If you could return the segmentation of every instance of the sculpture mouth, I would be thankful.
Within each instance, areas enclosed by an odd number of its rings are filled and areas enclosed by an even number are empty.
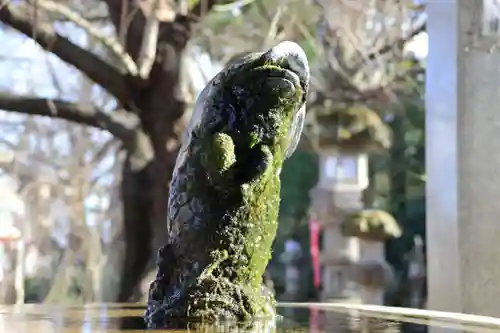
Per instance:
[[[302,83],[299,76],[299,75],[293,71],[289,69],[284,69],[285,76],[285,80],[287,80],[289,81],[297,87],[301,87],[303,91],[304,89],[303,81]]]
[[[308,90],[308,81],[300,75],[302,74],[295,71],[291,68],[285,68],[286,78],[287,79],[294,83],[295,87],[301,87],[304,98],[307,94]]]
[[[308,82],[298,73],[289,68],[276,66],[271,66],[267,65],[267,68],[272,70],[269,73],[269,79],[274,80],[274,86],[278,87],[282,89],[287,89],[291,94],[287,96],[294,96],[297,90],[301,90],[301,99],[299,108],[305,103],[308,91]]]
[[[307,57],[303,49],[296,43],[288,41],[283,41],[261,55],[260,58],[268,64],[275,64],[281,68],[290,72],[291,76],[297,77],[300,85],[304,93],[304,102],[309,86],[309,66]]]
[[[269,78],[274,79],[279,79],[275,81],[282,83],[279,85],[287,84],[291,86],[290,90],[295,91],[300,87],[304,96],[307,91],[307,87],[305,83],[300,79],[299,75],[290,69],[276,66],[266,66],[271,69],[269,74]]]

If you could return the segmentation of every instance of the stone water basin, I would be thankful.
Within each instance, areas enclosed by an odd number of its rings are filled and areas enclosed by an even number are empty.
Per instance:
[[[348,333],[408,332],[500,332],[500,319],[487,317],[409,309],[339,303],[298,304],[284,303],[279,306],[278,312],[282,315],[275,320],[260,320],[252,324],[240,325],[225,323],[216,325],[190,324],[186,325],[178,324],[158,332],[183,333],[300,333],[350,332]],[[144,311],[144,306],[135,304],[94,304],[81,306],[29,305],[0,307],[0,333],[95,333],[146,332],[141,316]]]

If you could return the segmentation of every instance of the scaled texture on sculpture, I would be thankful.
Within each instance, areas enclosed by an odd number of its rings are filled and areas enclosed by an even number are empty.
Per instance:
[[[227,320],[247,320],[274,314],[274,297],[262,287],[262,276],[271,255],[271,246],[276,234],[280,195],[280,173],[284,160],[294,152],[301,134],[305,115],[305,104],[309,81],[309,69],[307,59],[302,49],[293,42],[283,42],[263,53],[247,54],[232,61],[208,83],[200,95],[185,133],[172,178],[168,211],[169,238],[158,254],[158,271],[155,281],[151,284],[145,317],[149,327],[167,326],[168,321],[181,319],[210,321]]]

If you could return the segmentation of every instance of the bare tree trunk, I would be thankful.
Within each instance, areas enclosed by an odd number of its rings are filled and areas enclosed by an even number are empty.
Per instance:
[[[119,292],[117,300],[121,302],[140,299],[140,281],[147,271],[154,268],[157,249],[165,244],[167,237],[167,225],[166,216],[168,201],[169,185],[179,145],[179,140],[184,128],[183,117],[186,107],[186,96],[183,96],[181,86],[181,75],[184,52],[191,35],[193,20],[188,16],[177,15],[173,21],[160,21],[153,64],[147,81],[139,83],[140,88],[131,93],[131,105],[136,106],[142,129],[150,141],[154,152],[154,158],[145,168],[138,170],[133,168],[134,154],[142,154],[137,151],[129,151],[123,168],[122,191],[122,198],[124,210],[124,232],[125,250]],[[136,15],[126,33],[126,51],[134,60],[138,59],[142,51],[147,12],[143,6],[143,15]],[[112,0],[107,0],[113,22],[118,31],[123,26],[118,8],[113,6]],[[200,4],[206,9],[210,9],[214,2],[201,0]],[[199,7],[194,9],[192,15],[199,17],[202,11]],[[134,5],[129,2],[129,8]]]
[[[160,65],[154,66],[150,77],[158,79],[151,88],[140,93],[135,100],[139,109],[149,111],[141,114],[141,121],[144,131],[150,138],[154,149],[155,157],[145,169],[138,171],[132,171],[129,154],[123,170],[122,197],[124,208],[125,261],[123,267],[122,280],[118,301],[127,301],[138,284],[144,272],[153,267],[156,250],[165,242],[167,234],[166,210],[168,202],[169,183],[175,162],[179,143],[180,131],[183,127],[182,118],[186,106],[185,102],[177,92],[179,83],[180,60],[183,50],[183,46],[178,46],[174,53],[170,53],[169,60],[175,62],[171,70],[166,70]]]
[[[33,39],[42,47],[77,69],[117,99],[119,109],[111,115],[90,104],[72,103],[66,101],[22,96],[0,95],[0,109],[29,114],[34,114],[60,118],[106,130],[122,141],[127,152],[121,188],[123,207],[125,253],[117,300],[122,302],[138,299],[137,288],[146,269],[153,266],[156,251],[166,240],[167,228],[165,216],[167,211],[169,184],[178,148],[186,103],[180,89],[180,78],[182,59],[187,44],[191,36],[194,24],[214,6],[216,0],[200,0],[191,8],[177,14],[170,1],[162,0],[101,0],[107,4],[111,20],[116,29],[113,51],[122,66],[108,63],[93,53],[80,47],[47,25],[37,25],[34,18],[8,0],[0,0],[0,21]],[[67,17],[97,38],[95,29],[89,21],[66,14],[72,10],[62,4],[40,1],[41,7]]]

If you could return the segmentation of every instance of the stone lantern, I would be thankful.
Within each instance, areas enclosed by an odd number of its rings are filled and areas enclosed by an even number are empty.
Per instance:
[[[384,243],[387,239],[400,237],[402,232],[397,222],[392,215],[382,210],[367,209],[348,215],[341,223],[340,230],[344,237],[356,237],[359,241],[359,260],[351,265],[349,275],[351,280],[358,284],[360,300],[364,303],[369,304],[383,304],[383,297],[385,288],[394,278],[391,267],[386,262],[384,256]]]
[[[322,292],[320,297],[323,301],[334,300],[341,300],[360,301],[359,286],[350,276],[351,266],[360,260],[361,243],[359,238],[352,236],[344,236],[341,231],[341,224],[347,216],[363,209],[363,193],[369,185],[368,170],[368,153],[384,150],[390,147],[391,139],[390,130],[380,118],[378,113],[362,105],[349,105],[334,103],[326,103],[323,107],[329,111],[321,110],[311,113],[316,115],[315,149],[319,152],[320,168],[318,185],[310,191],[311,201],[310,215],[321,225],[323,242],[320,258],[322,266]]]
[[[323,246],[320,258],[323,266],[323,272],[322,276],[323,288],[321,298],[325,300],[336,299],[357,298],[356,285],[348,278],[348,269],[351,264],[359,260],[359,240],[354,237],[345,237],[341,232],[340,225],[346,216],[363,208],[362,194],[368,185],[367,156],[363,154],[339,155],[336,151],[329,152],[325,152],[320,158],[320,179],[318,185],[311,191],[312,203],[311,211],[320,222],[323,230]]]

